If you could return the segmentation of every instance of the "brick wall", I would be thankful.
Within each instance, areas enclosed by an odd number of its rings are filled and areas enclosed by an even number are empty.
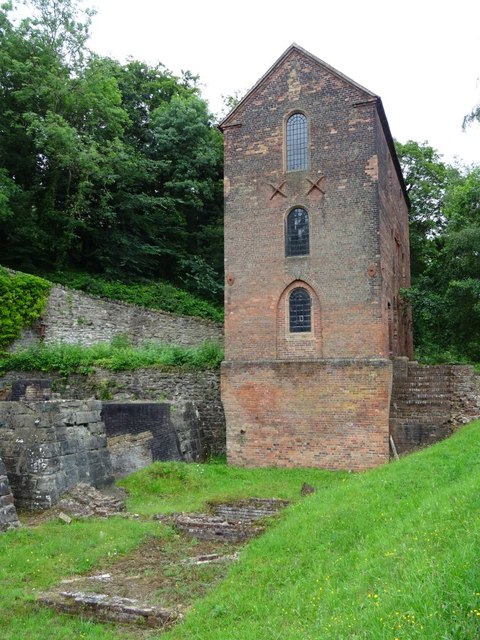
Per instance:
[[[226,360],[272,359],[278,357],[364,357],[389,355],[388,338],[381,299],[382,274],[379,266],[373,275],[369,269],[380,262],[378,230],[378,161],[376,143],[376,111],[370,95],[294,50],[253,93],[224,125],[225,157]],[[308,287],[313,293],[318,312],[313,329],[313,342],[299,338],[289,342],[285,329],[285,306],[282,302],[292,285]],[[286,172],[284,165],[284,133],[286,116],[295,111],[306,113],[310,129],[310,167],[304,171]],[[285,219],[291,209],[298,206],[306,208],[310,218],[310,252],[308,256],[285,258]],[[319,188],[311,187],[323,176]]]
[[[391,398],[390,421],[390,431],[398,453],[404,453],[421,447],[430,445],[452,434],[458,426],[480,416],[480,380],[472,367],[463,365],[446,365],[426,366],[401,358],[394,361],[393,389]]]
[[[378,262],[373,265],[377,272],[376,279],[383,285],[379,288],[381,313],[384,319],[384,329],[387,338],[389,355],[413,357],[412,317],[410,307],[403,304],[400,295],[400,289],[410,287],[410,260],[408,210],[407,204],[402,195],[402,186],[399,181],[390,149],[385,138],[383,127],[377,114],[376,122],[378,161],[378,214],[379,242],[380,252]]]
[[[223,363],[222,368],[222,389],[227,421],[227,452],[229,461],[246,466],[305,466],[361,470],[388,461],[388,412],[390,397],[392,368],[390,360],[337,360],[278,361]]]
[[[379,98],[293,44],[222,123],[225,142],[225,257],[226,261],[225,316],[226,361],[222,369],[222,395],[227,423],[227,449],[230,462],[248,465],[297,465],[357,469],[368,468],[388,459],[388,420],[391,384],[390,355],[408,353],[408,326],[398,315],[398,288],[408,285],[408,210],[392,142]],[[308,161],[306,169],[291,171],[286,170],[285,128],[290,115],[300,112],[308,121]],[[289,213],[298,206],[308,211],[310,243],[308,255],[290,257],[285,255],[285,222]],[[308,291],[312,302],[312,330],[298,333],[290,331],[288,304],[290,292],[298,286]],[[401,264],[391,262],[398,240]]]

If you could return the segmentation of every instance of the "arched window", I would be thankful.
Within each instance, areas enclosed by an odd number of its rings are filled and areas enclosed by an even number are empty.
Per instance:
[[[302,208],[294,208],[288,215],[286,221],[286,256],[299,256],[309,254],[309,219],[307,211]]]
[[[289,329],[291,333],[307,332],[311,332],[311,298],[307,290],[299,287],[292,290],[289,299]]]
[[[286,131],[286,149],[287,171],[300,170],[308,168],[308,126],[306,116],[300,113],[295,113],[287,120]]]

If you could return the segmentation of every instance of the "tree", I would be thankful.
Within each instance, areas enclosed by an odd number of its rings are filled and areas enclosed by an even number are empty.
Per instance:
[[[86,24],[78,21],[78,8],[69,0],[32,0],[33,18],[24,20],[15,28],[8,20],[9,6],[2,8],[0,18],[3,28],[0,32],[1,43],[0,111],[3,115],[1,130],[0,165],[17,187],[9,196],[9,208],[16,211],[22,223],[5,226],[3,253],[5,263],[21,267],[65,267],[73,253],[78,253],[80,235],[91,219],[91,198],[97,199],[98,184],[110,179],[111,169],[105,166],[111,158],[110,148],[117,140],[127,119],[120,107],[121,100],[115,80],[105,75],[105,68],[83,49],[88,29],[88,12]]]
[[[406,144],[396,143],[396,148],[411,205],[409,217],[410,227],[411,262],[412,281],[422,274],[436,251],[436,243],[435,239],[441,236],[447,222],[444,211],[445,198],[449,188],[459,177],[458,171],[442,162],[441,158],[437,151],[426,143],[421,144],[410,140]]]
[[[4,264],[29,271],[77,269],[86,270],[121,279],[168,278],[219,300],[223,266],[221,232],[222,189],[222,147],[219,132],[213,127],[206,103],[200,98],[196,78],[186,71],[179,79],[161,65],[150,66],[132,59],[126,64],[92,54],[86,46],[92,11],[81,11],[76,0],[30,0],[31,16],[16,25],[10,20],[11,4],[0,7],[0,250]]]
[[[480,169],[462,172],[443,163],[436,151],[426,145],[410,142],[405,145],[398,145],[400,161],[404,170],[408,189],[412,204],[410,228],[413,258],[413,268],[412,289],[404,294],[413,304],[414,336],[417,354],[436,360],[450,358],[480,360],[480,230]]]

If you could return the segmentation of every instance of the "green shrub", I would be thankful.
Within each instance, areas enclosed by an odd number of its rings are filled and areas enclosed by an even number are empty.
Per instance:
[[[33,371],[57,371],[65,376],[75,373],[88,374],[98,367],[115,371],[132,370],[148,367],[163,369],[179,368],[185,370],[198,370],[218,368],[223,358],[223,350],[218,344],[206,343],[197,347],[182,347],[174,345],[165,345],[158,343],[148,343],[140,347],[129,346],[127,339],[113,339],[111,344],[101,343],[87,347],[79,345],[64,344],[50,345],[36,345],[11,354],[6,354],[0,358],[0,374],[10,370]]]
[[[195,316],[223,323],[223,309],[208,301],[200,298],[193,294],[162,281],[135,283],[128,283],[105,280],[100,277],[84,273],[67,272],[48,274],[48,278],[55,282],[95,295],[126,302],[153,309],[162,310],[181,315]]]
[[[29,326],[42,315],[45,309],[51,287],[51,283],[39,277],[18,272],[13,274],[0,267],[0,352],[20,336],[22,329]]]

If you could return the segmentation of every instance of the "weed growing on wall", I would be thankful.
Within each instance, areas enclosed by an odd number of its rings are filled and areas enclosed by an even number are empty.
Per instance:
[[[19,272],[11,273],[0,267],[0,352],[20,336],[22,328],[32,325],[41,315],[45,309],[51,287],[51,283],[41,278]]]
[[[48,274],[49,279],[60,284],[91,294],[125,302],[152,309],[162,310],[177,314],[204,318],[218,322],[223,322],[223,310],[210,301],[202,299],[187,291],[180,289],[166,282],[161,281],[129,284],[117,281],[106,280],[91,274],[67,272],[61,273]]]
[[[0,374],[11,370],[26,371],[57,371],[66,376],[74,373],[89,374],[97,367],[117,371],[132,370],[149,367],[167,370],[175,369],[194,370],[215,369],[219,367],[223,357],[223,350],[218,344],[206,342],[198,347],[184,347],[154,343],[147,343],[140,347],[130,346],[126,340],[115,339],[111,344],[104,343],[88,346],[66,344],[48,345],[36,345],[11,354],[6,354],[0,358]]]

